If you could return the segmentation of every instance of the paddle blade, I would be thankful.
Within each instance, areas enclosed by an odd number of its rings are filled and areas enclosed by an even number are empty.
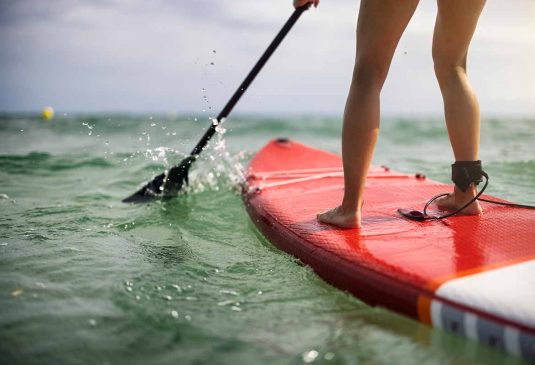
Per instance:
[[[177,166],[172,167],[168,172],[160,174],[154,178],[135,193],[121,201],[125,203],[145,203],[157,199],[163,198],[168,199],[174,197],[181,190],[183,186],[188,184],[188,171],[195,159],[190,156],[185,159]]]
[[[164,182],[163,190],[163,194],[165,198],[170,198],[176,196],[183,186],[188,185],[189,182],[188,177],[188,173],[191,166],[195,159],[194,157],[190,156],[185,159],[177,166],[175,166],[168,171],[167,178]]]
[[[128,197],[122,200],[123,203],[143,203],[154,200],[162,196],[162,189],[166,174],[162,173],[154,178],[135,193]]]

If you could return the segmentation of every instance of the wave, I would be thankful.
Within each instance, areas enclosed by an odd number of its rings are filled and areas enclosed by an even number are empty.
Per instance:
[[[41,152],[32,152],[25,155],[4,155],[0,156],[0,169],[5,172],[12,173],[32,174],[32,172],[52,172],[78,169],[87,167],[96,168],[108,168],[114,166],[115,164],[103,157],[75,156],[54,156],[50,154]]]

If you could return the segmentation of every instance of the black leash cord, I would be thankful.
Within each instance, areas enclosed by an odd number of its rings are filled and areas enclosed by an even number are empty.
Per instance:
[[[450,194],[446,193],[437,195],[430,199],[425,205],[423,210],[424,220],[437,220],[446,218],[450,217],[459,213],[480,198],[481,195],[483,194],[487,187],[489,182],[489,178],[487,174],[482,170],[482,174],[485,178],[485,183],[483,187],[480,192],[466,204],[457,210],[453,212],[440,216],[429,216],[427,213],[427,208],[437,199],[444,196],[448,196]]]
[[[535,209],[535,206],[526,205],[522,204],[511,203],[503,202],[496,201],[487,199],[480,198],[477,200],[481,201],[494,204],[507,206],[520,208],[529,209]]]
[[[441,216],[431,216],[427,214],[427,209],[433,202],[439,198],[450,195],[449,193],[445,193],[437,195],[433,197],[426,203],[422,212],[415,210],[411,211],[400,209],[398,211],[401,215],[409,219],[420,221],[433,220],[439,220],[447,218],[455,215],[459,213],[477,200],[489,203],[506,206],[519,208],[530,209],[535,209],[535,206],[521,204],[502,202],[497,201],[488,199],[481,198],[481,196],[484,192],[488,186],[489,182],[489,176],[482,170],[482,174],[485,178],[485,183],[480,192],[473,198],[467,203],[463,206],[455,211]]]

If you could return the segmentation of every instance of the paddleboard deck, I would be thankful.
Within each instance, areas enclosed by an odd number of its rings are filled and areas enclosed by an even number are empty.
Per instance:
[[[439,328],[463,335],[535,362],[535,211],[483,203],[484,214],[480,216],[457,216],[438,221],[416,222],[402,218],[397,212],[398,207],[420,209],[429,198],[440,193],[451,191],[452,187],[418,175],[401,174],[384,167],[370,169],[366,183],[362,225],[361,229],[341,229],[317,222],[316,214],[339,204],[343,194],[343,176],[341,159],[338,155],[309,147],[294,141],[279,139],[270,142],[254,156],[247,171],[243,198],[251,219],[262,233],[277,247],[297,257],[331,285],[347,291],[371,305],[380,305]]]

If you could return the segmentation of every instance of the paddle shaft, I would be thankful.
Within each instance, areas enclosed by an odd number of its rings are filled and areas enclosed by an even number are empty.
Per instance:
[[[193,149],[190,154],[195,160],[202,151],[216,131],[216,127],[224,121],[228,116],[247,89],[285,37],[302,14],[305,11],[309,8],[310,4],[307,4],[296,9],[271,43],[258,61],[227,103],[216,119],[210,126],[197,144]]]

